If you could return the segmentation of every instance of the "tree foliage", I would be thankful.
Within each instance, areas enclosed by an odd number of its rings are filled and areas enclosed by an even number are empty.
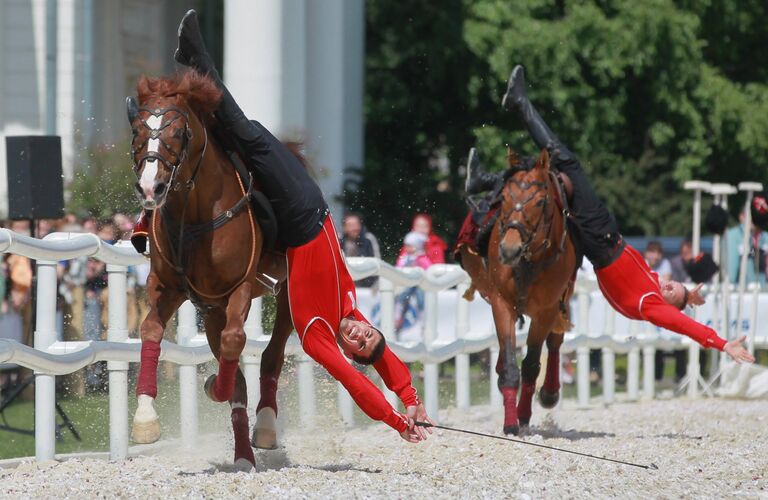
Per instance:
[[[516,63],[526,66],[531,99],[555,132],[579,155],[594,184],[626,234],[683,234],[690,231],[690,196],[682,191],[682,181],[694,178],[734,183],[745,180],[768,181],[768,93],[765,45],[768,41],[768,8],[763,1],[729,2],[722,0],[590,0],[574,1],[552,0],[453,0],[446,2],[422,2],[418,13],[399,3],[370,0],[367,5],[366,108],[366,160],[362,184],[351,187],[348,202],[368,216],[369,223],[391,244],[402,235],[410,215],[419,208],[431,212],[446,235],[453,235],[462,216],[460,168],[470,145],[476,144],[488,165],[502,169],[506,144],[528,155],[536,150],[518,120],[503,111],[499,105],[510,70]]]

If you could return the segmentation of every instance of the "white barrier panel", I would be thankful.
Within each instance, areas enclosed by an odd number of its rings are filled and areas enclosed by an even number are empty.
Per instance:
[[[0,338],[0,363],[15,363],[36,370],[36,455],[39,461],[53,458],[55,450],[55,376],[71,373],[102,359],[108,361],[110,388],[110,452],[113,459],[125,458],[127,452],[128,436],[127,413],[128,403],[127,366],[140,360],[140,342],[127,337],[125,274],[128,266],[145,263],[147,258],[137,254],[126,242],[112,247],[91,234],[55,233],[41,241],[0,228],[0,252],[17,253],[38,260],[37,319],[34,348]],[[434,418],[438,418],[438,364],[456,359],[456,402],[462,409],[470,404],[468,354],[490,349],[491,402],[498,405],[501,399],[496,386],[495,363],[498,353],[490,307],[478,298],[472,304],[460,298],[469,284],[467,273],[453,265],[435,265],[425,271],[419,268],[399,269],[377,259],[349,258],[348,265],[355,280],[375,275],[380,277],[378,297],[366,288],[358,291],[359,307],[370,318],[375,317],[374,309],[378,307],[378,323],[394,352],[406,362],[422,362],[425,367],[425,404]],[[688,348],[689,340],[644,323],[627,320],[609,308],[593,282],[580,280],[572,306],[575,328],[567,336],[562,351],[578,353],[578,394],[581,405],[589,402],[589,349],[602,349],[604,376],[603,398],[606,403],[614,399],[613,373],[615,353],[628,353],[627,396],[637,399],[639,393],[640,355],[642,351],[645,368],[643,391],[646,397],[652,397],[654,390],[652,373],[653,355],[656,349]],[[108,341],[56,342],[56,318],[57,262],[87,255],[107,263],[109,276],[109,314]],[[194,366],[213,359],[205,337],[198,332],[194,308],[186,303],[179,311],[179,344],[163,341],[160,359],[179,365],[183,408],[181,425],[182,443],[192,447],[197,430],[196,373]],[[258,397],[258,375],[260,356],[271,338],[262,334],[260,300],[256,298],[246,325],[247,341],[242,360],[252,407]],[[426,293],[424,330],[396,340],[394,296],[401,288],[417,286]],[[303,352],[296,338],[292,337],[287,344],[286,355],[300,355],[299,372],[300,413],[308,425],[315,415],[313,364]],[[744,308],[742,330],[761,345],[768,345],[766,331],[758,329],[768,318],[768,295],[754,291],[740,298]],[[351,423],[353,414],[347,392],[340,387],[338,403],[345,422]],[[714,318],[723,316],[713,303],[698,310],[698,318],[706,323],[715,323]],[[524,345],[527,332],[523,329],[517,336],[518,347]],[[393,394],[385,390],[389,401],[397,404]],[[732,293],[730,302],[733,309],[738,298]]]

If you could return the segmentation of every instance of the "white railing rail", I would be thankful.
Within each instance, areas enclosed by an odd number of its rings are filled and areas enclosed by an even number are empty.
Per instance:
[[[137,254],[128,243],[106,244],[93,235],[76,233],[54,233],[40,241],[0,228],[0,252],[22,254],[37,261],[37,319],[33,348],[8,340],[0,340],[0,363],[15,363],[35,370],[36,382],[35,440],[37,460],[53,459],[55,449],[55,376],[71,373],[97,361],[107,360],[109,374],[110,454],[113,459],[125,458],[128,447],[128,364],[140,360],[140,342],[128,337],[126,289],[128,266],[146,263],[146,258]],[[456,265],[434,265],[426,271],[418,268],[396,268],[380,260],[368,258],[349,258],[348,263],[353,279],[379,276],[380,326],[393,350],[406,362],[422,362],[424,366],[424,400],[429,414],[438,418],[438,368],[440,363],[454,359],[456,400],[457,407],[466,408],[470,403],[469,354],[490,349],[490,396],[493,403],[501,401],[496,386],[495,362],[498,356],[498,347],[492,323],[478,325],[471,322],[469,303],[460,299],[470,283],[467,274]],[[590,302],[595,292],[595,283],[580,279],[572,305],[576,326],[566,337],[562,352],[576,352],[578,401],[583,405],[589,404],[589,349],[603,349],[603,402],[612,402],[615,396],[614,375],[616,353],[628,354],[627,395],[629,399],[639,399],[641,352],[643,361],[643,397],[654,397],[654,352],[658,349],[695,349],[688,340],[678,336],[661,336],[646,324],[631,321],[626,333],[617,334],[617,315],[611,310],[606,311],[604,324],[596,328],[588,323]],[[57,341],[56,323],[57,262],[83,256],[99,259],[107,264],[109,317],[106,341]],[[177,343],[163,341],[161,359],[178,365],[181,396],[181,441],[193,447],[197,433],[197,376],[195,366],[213,359],[204,336],[198,331],[195,308],[187,301],[178,312]],[[423,334],[418,341],[400,342],[395,340],[395,288],[417,286],[426,292]],[[260,356],[270,339],[261,328],[261,299],[255,299],[246,326],[247,341],[242,360],[251,402],[257,401]],[[311,426],[315,411],[313,364],[294,337],[288,342],[287,353],[298,357],[299,403],[303,424]],[[438,338],[438,299],[446,299],[447,293],[456,301],[452,320],[455,330],[451,339]],[[353,407],[346,391],[339,385],[338,406],[344,422],[353,423]],[[758,307],[752,307],[751,338],[755,338]],[[527,334],[524,330],[518,336],[518,346],[524,346]],[[396,405],[396,397],[381,384],[389,400]],[[688,369],[699,370],[697,354]]]

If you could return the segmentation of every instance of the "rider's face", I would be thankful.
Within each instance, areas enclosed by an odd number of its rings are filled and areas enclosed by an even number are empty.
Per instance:
[[[337,343],[348,358],[353,360],[353,356],[360,358],[369,358],[375,349],[381,339],[381,333],[369,324],[344,317],[339,326],[339,330],[336,337]]]
[[[664,299],[669,304],[681,309],[683,308],[686,293],[685,288],[681,283],[672,280],[668,281],[661,280],[660,284],[661,292]]]

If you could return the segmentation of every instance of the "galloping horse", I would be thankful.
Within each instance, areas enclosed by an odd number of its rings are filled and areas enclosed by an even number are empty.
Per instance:
[[[150,311],[141,326],[142,358],[136,390],[139,403],[134,419],[132,435],[137,443],[155,442],[160,436],[159,418],[152,405],[157,393],[156,374],[161,342],[167,322],[185,299],[190,299],[204,315],[204,323],[209,345],[219,364],[218,374],[206,381],[206,393],[216,402],[230,401],[235,439],[235,461],[256,462],[249,444],[246,387],[238,362],[246,341],[244,325],[252,299],[273,290],[273,283],[264,274],[281,281],[285,278],[285,258],[273,252],[263,252],[264,235],[256,221],[251,203],[252,187],[250,180],[241,178],[223,149],[212,137],[215,125],[213,114],[221,94],[211,79],[189,71],[182,77],[155,79],[143,77],[137,85],[138,102],[128,97],[128,114],[133,132],[132,155],[138,181],[136,186],[143,208],[154,210],[149,233],[151,269],[147,283]]]
[[[555,173],[549,169],[549,155],[544,149],[536,162],[519,162],[511,153],[497,218],[491,231],[486,268],[481,257],[464,246],[460,248],[463,265],[472,278],[473,284],[491,304],[500,350],[496,370],[505,408],[504,430],[505,434],[518,434],[520,426],[528,426],[532,412],[532,399],[540,369],[541,350],[545,340],[548,348],[547,369],[543,386],[539,394],[540,402],[544,408],[553,408],[559,398],[559,349],[563,341],[563,335],[570,327],[568,302],[572,294],[577,255],[567,227],[567,211],[555,202],[565,203],[565,197]],[[515,321],[521,321],[524,313],[531,318],[527,342],[527,353],[519,370],[516,358]]]

